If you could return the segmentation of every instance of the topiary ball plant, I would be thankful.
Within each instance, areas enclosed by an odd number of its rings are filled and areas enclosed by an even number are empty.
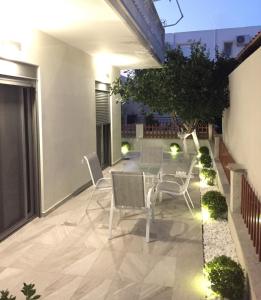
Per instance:
[[[201,155],[204,154],[208,154],[209,156],[209,148],[205,146],[203,146],[199,148],[199,152]]]
[[[130,143],[126,141],[123,141],[121,145],[121,151],[123,155],[127,154],[130,150],[131,146],[130,148]]]
[[[203,196],[201,200],[202,202],[202,206],[207,208],[210,214],[210,217],[214,219],[218,219],[219,218],[223,219],[226,218],[227,210],[228,210],[226,200],[225,198],[220,192],[216,191],[207,191]]]
[[[203,168],[211,168],[212,164],[212,160],[210,156],[211,155],[206,154],[202,154],[200,158],[200,163],[202,164]]]
[[[216,176],[216,171],[213,169],[209,169],[203,168],[200,173],[200,177],[204,178],[206,181],[208,185],[213,186],[214,186],[214,184]]]
[[[181,148],[179,144],[177,143],[171,143],[170,146],[170,150],[172,154],[176,154],[181,151]]]
[[[215,257],[213,260],[206,264],[205,270],[207,274],[209,280],[211,284],[211,289],[222,297],[232,300],[242,300],[244,296],[245,284],[245,278],[243,270],[241,266],[236,262],[230,258],[224,255],[218,257]]]

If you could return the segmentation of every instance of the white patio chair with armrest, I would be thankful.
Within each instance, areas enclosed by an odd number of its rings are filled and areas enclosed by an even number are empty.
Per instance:
[[[149,171],[154,168],[159,168],[162,163],[163,159],[163,151],[162,147],[142,147],[141,153],[140,156],[140,166],[148,171]]]
[[[100,163],[96,153],[94,152],[84,156],[84,158],[88,166],[94,188],[91,195],[90,202],[88,203],[90,203],[95,192],[95,191],[100,190],[100,191],[107,190],[111,190],[112,186],[112,183],[111,178],[105,178],[103,175]],[[96,200],[97,204],[101,207],[103,208],[103,207],[98,200]]]
[[[194,167],[197,161],[195,156],[192,160],[188,173],[185,180],[182,184],[172,180],[164,180],[164,179],[159,182],[156,187],[156,192],[159,193],[165,193],[174,196],[179,196],[183,195],[185,201],[189,210],[194,217],[193,212],[189,204],[190,201],[192,208],[194,208],[194,204],[189,194],[188,189],[190,181],[192,177],[192,172]]]
[[[111,201],[111,205],[109,221],[109,239],[113,238],[112,237],[112,229],[113,213],[115,209],[123,209],[130,210],[128,209],[137,210],[135,209],[145,210],[146,214],[146,242],[149,242],[150,232],[150,220],[151,216],[154,221],[154,205],[151,200],[153,188],[149,188],[147,193],[146,191],[144,173],[140,172],[133,172],[111,171],[112,179],[112,189],[113,193]]]

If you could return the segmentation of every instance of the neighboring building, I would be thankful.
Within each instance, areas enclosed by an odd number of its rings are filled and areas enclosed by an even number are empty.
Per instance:
[[[89,184],[90,178],[87,167],[83,163],[83,155],[93,151],[97,151],[103,164],[114,164],[121,159],[121,108],[114,97],[110,97],[108,91],[110,83],[119,75],[121,69],[158,67],[164,57],[164,31],[152,1],[126,0],[101,0],[77,1],[73,0],[51,1],[34,1],[12,0],[1,4],[0,35],[0,240],[36,216],[43,215],[49,212],[66,199]]]
[[[192,31],[188,32],[167,33],[165,36],[165,42],[172,48],[180,46],[185,55],[190,55],[190,48],[192,43],[196,42],[200,42],[205,45],[210,54],[211,59],[215,57],[215,50],[218,46],[219,51],[225,53],[229,57],[236,57],[239,53],[261,29],[261,25],[259,26],[244,27],[234,28],[230,28],[211,30]],[[146,123],[146,114],[150,113],[149,108],[139,103],[130,102],[123,105],[123,111],[122,120],[124,124],[129,124],[135,122]],[[155,120],[161,123],[170,123],[173,119],[168,115],[161,115],[154,113],[153,115]]]
[[[165,39],[166,43],[172,48],[181,47],[185,55],[190,55],[190,49],[191,45],[195,42],[200,42],[205,45],[209,53],[211,58],[215,58],[215,51],[218,46],[218,50],[223,53],[228,57],[236,57],[239,53],[261,29],[261,25],[257,26],[244,27],[232,28],[228,28],[212,30],[191,31],[187,32],[167,33]]]

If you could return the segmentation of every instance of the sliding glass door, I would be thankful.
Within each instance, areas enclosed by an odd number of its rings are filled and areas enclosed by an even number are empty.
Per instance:
[[[36,149],[35,136],[36,126],[34,110],[35,100],[35,89],[30,87],[26,87],[4,84],[0,84],[0,240],[21,226],[38,213],[38,192]]]

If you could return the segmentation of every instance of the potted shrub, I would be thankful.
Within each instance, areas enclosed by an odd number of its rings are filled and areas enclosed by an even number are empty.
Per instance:
[[[170,149],[171,153],[175,155],[176,154],[181,151],[181,148],[179,144],[177,143],[171,143],[170,145]]]
[[[213,186],[215,182],[216,175],[216,171],[213,169],[209,169],[203,168],[200,173],[200,177],[204,180],[205,180],[208,185]]]
[[[200,158],[200,163],[202,164],[203,168],[211,168],[212,164],[212,160],[210,156],[211,155],[206,154],[202,154]]]
[[[241,266],[236,262],[230,258],[224,255],[217,257],[205,265],[205,271],[210,282],[212,291],[213,291],[222,297],[222,299],[238,300],[242,300],[244,298],[245,284],[245,278],[243,270]]]
[[[201,200],[202,204],[202,206],[206,208],[209,212],[211,218],[215,219],[222,218],[226,218],[228,208],[227,207],[226,199],[225,198],[220,192],[216,191],[207,191],[203,196]]]
[[[209,151],[208,147],[204,146],[203,146],[199,148],[199,151],[200,155],[205,154],[209,155]]]

